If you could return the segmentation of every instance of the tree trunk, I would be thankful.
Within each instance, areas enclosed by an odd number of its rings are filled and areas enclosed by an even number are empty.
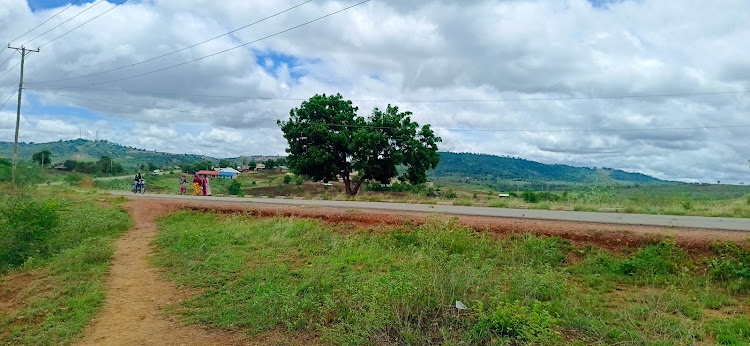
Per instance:
[[[366,178],[367,177],[363,176],[355,183],[355,187],[354,187],[352,196],[356,195],[358,192],[363,182],[364,182]]]
[[[348,172],[344,173],[342,173],[342,177],[346,190],[346,192],[348,196],[352,196],[356,195],[356,192],[352,192],[351,184],[351,180]]]

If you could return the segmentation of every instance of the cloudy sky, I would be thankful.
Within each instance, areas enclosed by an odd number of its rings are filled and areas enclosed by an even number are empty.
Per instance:
[[[418,123],[430,123],[444,140],[440,150],[508,155],[548,163],[617,168],[672,180],[727,183],[750,182],[750,61],[747,48],[750,37],[750,3],[746,0],[644,0],[456,1],[372,0],[304,26],[297,26],[356,4],[358,0],[274,0],[130,0],[115,8],[122,0],[80,1],[31,32],[16,38],[70,5],[70,0],[0,0],[0,41],[42,50],[27,57],[20,141],[39,142],[80,138],[99,138],[141,148],[178,153],[197,153],[223,157],[253,154],[283,154],[286,144],[274,119],[287,119],[289,110],[316,93],[340,93],[360,106],[360,116],[391,103],[413,112]],[[0,81],[0,103],[10,100],[0,114],[0,141],[12,141],[20,56],[7,49],[1,52]],[[249,24],[253,25],[224,36],[216,37]]]

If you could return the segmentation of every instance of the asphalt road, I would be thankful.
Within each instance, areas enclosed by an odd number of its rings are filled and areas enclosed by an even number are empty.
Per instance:
[[[179,195],[149,194],[135,194],[123,191],[114,191],[113,194],[137,198],[157,198],[220,201],[227,202],[259,203],[268,204],[300,206],[315,206],[352,209],[368,209],[419,212],[437,212],[450,214],[533,219],[571,221],[631,225],[661,226],[670,227],[712,229],[718,229],[750,232],[750,218],[729,218],[661,215],[627,214],[619,213],[587,212],[538,210],[477,207],[375,202],[343,201],[281,199],[261,198],[252,198]]]

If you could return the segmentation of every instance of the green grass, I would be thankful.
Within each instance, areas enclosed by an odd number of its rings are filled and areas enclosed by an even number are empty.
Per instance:
[[[698,267],[705,259],[694,259],[671,242],[652,244],[630,254],[610,254],[591,248],[576,249],[560,238],[518,235],[500,239],[457,226],[448,221],[435,221],[425,226],[341,233],[316,221],[278,218],[271,219],[182,212],[161,218],[155,263],[165,268],[172,281],[201,293],[172,309],[187,322],[257,333],[272,330],[285,330],[287,334],[306,333],[332,344],[489,344],[535,343],[540,344],[688,344],[711,341],[722,329],[736,334],[738,327],[711,327],[720,320],[709,312],[728,308],[743,312],[746,292],[729,289],[739,279],[715,276]],[[462,312],[454,308],[457,299],[469,308]],[[574,255],[581,258],[573,264],[569,261]]]
[[[25,213],[35,204],[46,206],[49,213],[55,214],[57,220],[52,227],[46,230],[42,237],[37,237],[31,248],[19,252],[23,257],[21,263],[13,256],[11,263],[4,263],[0,272],[0,295],[12,304],[0,312],[0,344],[48,345],[69,344],[76,338],[99,309],[105,296],[104,285],[113,252],[113,239],[129,227],[131,223],[129,216],[120,208],[103,206],[92,202],[88,195],[37,201],[30,199],[21,202],[6,200],[2,202],[5,217],[0,222],[0,235],[6,241],[2,252],[8,253],[8,239],[13,237],[6,232],[18,231],[13,226],[28,226],[37,215]],[[8,209],[12,205],[18,210],[22,221],[10,221]]]

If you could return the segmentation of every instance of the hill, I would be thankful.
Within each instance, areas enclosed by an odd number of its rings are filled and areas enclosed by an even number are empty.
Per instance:
[[[579,183],[583,184],[612,183],[628,185],[637,184],[645,185],[654,184],[669,184],[674,182],[661,180],[639,173],[632,173],[609,168],[600,168],[576,167],[557,164],[550,165],[524,159],[481,154],[441,152],[441,159],[439,165],[429,174],[434,178],[452,178],[492,182],[509,181],[523,181],[533,183]]]
[[[432,179],[477,182],[496,182],[521,181],[529,183],[578,184],[613,183],[627,185],[639,184],[644,185],[674,183],[661,180],[642,174],[607,168],[576,167],[556,164],[552,165],[517,158],[480,154],[441,152],[441,159],[436,169],[428,173]],[[52,153],[53,162],[57,163],[70,159],[80,161],[94,161],[105,155],[113,158],[127,170],[132,170],[142,164],[152,163],[159,167],[165,167],[184,164],[190,164],[206,160],[218,162],[217,158],[199,155],[165,153],[124,146],[104,140],[93,141],[81,139],[46,143],[19,143],[19,159],[30,160],[33,154],[46,149]],[[0,157],[11,158],[13,149],[13,143],[0,142]],[[245,158],[260,162],[270,157],[246,156]]]
[[[152,163],[160,167],[165,167],[193,163],[205,160],[217,162],[218,159],[206,156],[189,154],[175,154],[152,151],[124,146],[104,140],[93,141],[81,139],[62,141],[43,143],[19,143],[19,160],[30,160],[34,153],[44,150],[49,150],[52,154],[52,163],[58,163],[66,160],[87,161],[96,161],[102,156],[109,156],[128,170],[132,170],[142,164]],[[13,143],[7,142],[0,142],[0,157],[11,158],[13,153]]]

